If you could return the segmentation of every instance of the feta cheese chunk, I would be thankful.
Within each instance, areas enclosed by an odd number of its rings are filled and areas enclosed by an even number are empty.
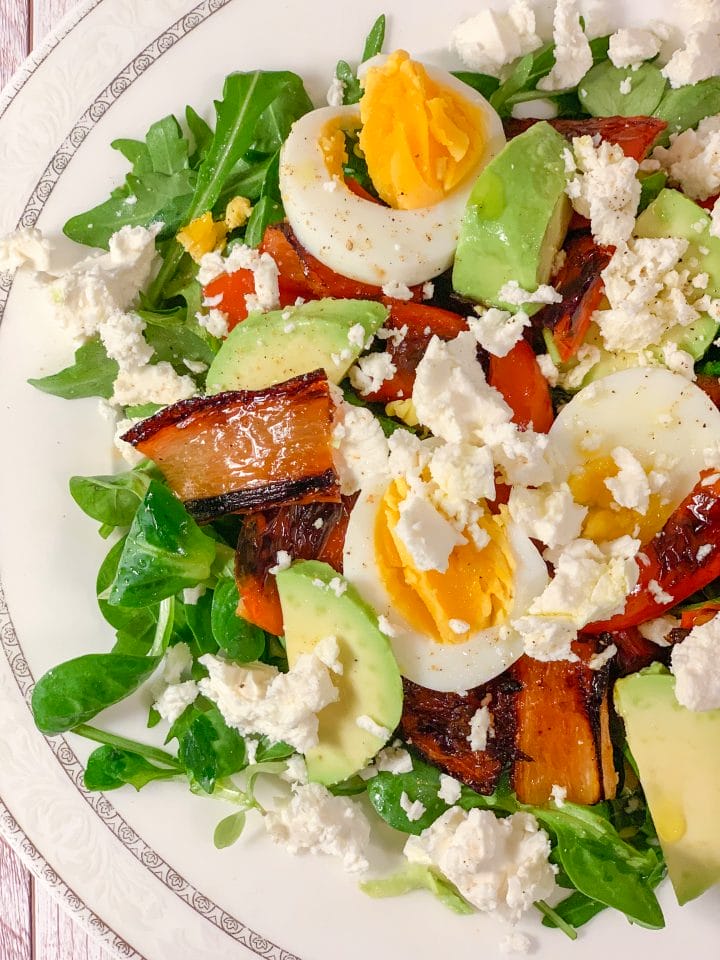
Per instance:
[[[673,88],[694,84],[717,74],[720,61],[720,11],[716,0],[699,0],[693,5],[695,16],[685,38],[685,45],[674,52],[667,64],[661,69]]]
[[[190,680],[179,683],[174,683],[167,686],[155,701],[154,707],[162,719],[172,724],[176,721],[190,704],[194,702],[199,693],[198,684],[194,681]]]
[[[524,329],[530,326],[531,322],[527,314],[521,310],[514,314],[491,307],[478,316],[468,316],[468,324],[480,345],[491,354],[500,357],[505,357],[522,338]]]
[[[326,99],[328,106],[335,107],[339,107],[343,106],[344,100],[345,87],[344,83],[339,77],[335,76],[332,80],[327,92]]]
[[[308,853],[315,854],[325,854],[339,858],[349,873],[362,873],[369,867],[366,853],[370,837],[370,824],[359,805],[347,797],[335,797],[324,787],[318,784],[296,785],[288,803],[266,814],[264,821],[269,836],[275,843],[282,844],[292,854]]]
[[[0,237],[0,272],[9,272],[26,266],[37,272],[48,272],[50,268],[51,245],[43,235],[40,230],[34,227],[24,227],[8,235]]]
[[[602,245],[620,245],[629,238],[634,228],[641,190],[641,186],[637,176],[638,162],[625,154],[619,145],[603,141],[596,147],[591,136],[573,137],[573,154],[579,173],[569,179],[566,191],[576,211],[591,220],[591,230],[596,241]]]
[[[395,376],[397,369],[392,360],[390,353],[386,352],[376,352],[360,358],[349,372],[350,381],[362,396],[366,396],[379,390],[384,382],[391,379]]]
[[[644,61],[653,59],[659,52],[662,39],[652,31],[638,28],[622,28],[610,37],[608,53],[609,58],[615,67],[620,68],[636,67]]]
[[[338,699],[338,693],[332,682],[328,668],[313,654],[302,655],[288,673],[282,674],[275,668],[261,663],[239,666],[207,653],[199,661],[208,669],[209,676],[199,681],[198,685],[201,693],[217,705],[227,724],[243,734],[260,734],[266,736],[273,742],[284,741],[292,746],[299,752],[304,753],[318,742],[318,711]]]
[[[526,0],[517,0],[511,6],[507,13],[486,9],[460,23],[453,31],[451,38],[451,48],[457,52],[464,65],[469,69],[497,76],[506,64],[540,47],[542,42],[536,33],[535,15]]]
[[[443,572],[447,571],[450,555],[456,546],[466,543],[466,539],[436,508],[430,500],[416,492],[411,490],[399,506],[400,517],[395,527],[395,532],[406,548],[416,569],[421,571],[436,570]]]
[[[388,475],[389,457],[389,446],[378,421],[367,408],[355,406],[341,401],[336,410],[333,428],[333,462],[340,479],[341,492],[346,495],[352,495],[369,483],[378,483]]]
[[[642,466],[632,453],[624,447],[617,447],[612,452],[612,456],[619,469],[615,476],[605,480],[604,484],[612,494],[616,503],[621,507],[637,511],[640,515],[645,515],[648,509],[651,490],[647,474]]]
[[[549,74],[537,83],[538,90],[553,91],[574,87],[579,83],[591,67],[593,63],[592,51],[583,29],[575,0],[557,0],[553,19],[553,37],[555,44],[555,63]]]
[[[720,616],[716,616],[707,623],[694,627],[686,638],[680,643],[674,646],[671,655],[671,670],[675,677],[675,692],[678,702],[683,706],[694,711],[720,709],[720,661],[718,654],[720,647]]]
[[[493,735],[492,724],[492,716],[487,705],[479,707],[471,719],[470,726],[470,732],[467,737],[471,750],[477,752],[484,751],[487,747],[488,738]]]
[[[440,775],[440,788],[438,792],[438,798],[442,800],[449,805],[452,806],[459,800],[462,792],[462,785],[452,777],[442,773]]]
[[[669,147],[657,146],[653,152],[652,157],[668,175],[671,184],[680,187],[683,193],[694,199],[704,200],[720,191],[720,115],[714,115],[701,120],[696,129],[688,129],[678,134],[671,134]]]
[[[401,808],[405,813],[408,821],[415,822],[421,819],[426,814],[426,806],[419,800],[412,801],[404,790],[401,794],[399,803]]]
[[[524,289],[514,279],[504,284],[498,292],[498,299],[513,306],[521,306],[526,303],[550,304],[562,302],[562,297],[552,286],[545,284],[539,285],[536,290],[531,292]]]
[[[522,527],[529,537],[539,540],[550,548],[564,546],[579,537],[583,522],[587,514],[587,508],[576,504],[567,482],[557,487],[544,485],[536,489],[529,489],[516,486],[511,489],[508,507],[512,519]]]
[[[480,911],[496,914],[511,922],[517,922],[535,901],[548,897],[553,891],[557,868],[548,862],[550,847],[549,839],[534,817],[525,813],[515,813],[504,819],[496,818],[491,811],[474,809],[467,811],[453,806],[418,836],[409,837],[405,846],[405,856],[410,862],[433,866],[455,885],[463,896]]]

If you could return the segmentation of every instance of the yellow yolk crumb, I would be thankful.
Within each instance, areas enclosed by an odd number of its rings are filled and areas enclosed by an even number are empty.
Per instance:
[[[246,197],[240,196],[235,196],[228,204],[225,211],[225,222],[228,232],[239,228],[245,225],[249,218],[252,211],[252,205]]]
[[[431,206],[439,202],[462,181],[479,160],[485,144],[484,125],[481,112],[459,94],[432,80],[422,64],[412,61],[406,51],[398,50],[382,65],[367,70],[360,107],[363,126],[360,135],[360,146],[365,156],[371,179],[380,197],[393,208],[412,209]]]
[[[400,516],[400,505],[409,490],[404,481],[396,480],[387,488],[375,528],[375,550],[380,576],[399,613],[416,629],[442,643],[466,642],[469,635],[504,622],[513,598],[515,563],[509,547],[503,517],[486,515],[479,524],[491,540],[479,551],[468,537],[468,543],[456,547],[451,554],[446,572],[416,570],[403,543],[394,532]],[[450,627],[450,620],[463,620],[470,626],[467,633],[459,635]]]
[[[672,504],[663,504],[659,494],[651,494],[647,513],[642,515],[637,511],[614,504],[613,496],[604,481],[616,476],[620,470],[612,456],[601,456],[588,461],[583,469],[569,476],[568,483],[576,503],[589,508],[582,529],[582,536],[597,542],[615,539],[627,534],[636,536],[644,543],[650,540],[664,525],[672,510]]]
[[[388,416],[395,417],[401,420],[411,427],[417,426],[419,422],[414,404],[411,398],[392,401],[386,404],[385,411]]]
[[[212,213],[209,211],[194,220],[179,232],[176,238],[195,262],[199,262],[205,254],[212,252],[219,248],[224,242],[228,232],[228,229],[224,221],[217,222],[213,221]]]

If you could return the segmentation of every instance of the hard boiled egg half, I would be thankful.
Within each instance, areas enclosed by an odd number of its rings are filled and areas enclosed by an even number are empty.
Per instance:
[[[380,616],[380,625],[388,635],[403,676],[432,690],[463,692],[486,682],[506,670],[523,652],[522,639],[505,628],[511,619],[521,616],[549,581],[545,563],[530,539],[504,514],[486,514],[479,523],[488,540],[480,550],[471,539],[453,549],[445,572],[417,569],[395,533],[403,491],[397,481],[362,490],[351,514],[345,542],[344,574]]]
[[[295,123],[281,151],[279,184],[287,218],[302,246],[328,267],[345,276],[369,284],[401,283],[410,286],[430,280],[451,266],[457,244],[460,224],[471,189],[481,170],[506,144],[501,120],[483,96],[447,72],[412,61],[403,50],[388,56],[378,56],[363,66],[364,95],[359,106],[329,107],[313,110]],[[354,194],[345,183],[346,133],[358,133],[371,178],[383,204]]]
[[[608,541],[627,534],[648,542],[664,525],[670,515],[695,486],[706,463],[706,452],[720,444],[720,412],[702,390],[684,377],[659,367],[631,368],[606,377],[585,387],[563,408],[549,432],[547,454],[553,464],[556,483],[568,482],[576,502],[588,508],[581,536],[597,541]],[[625,477],[619,477],[625,462]]]

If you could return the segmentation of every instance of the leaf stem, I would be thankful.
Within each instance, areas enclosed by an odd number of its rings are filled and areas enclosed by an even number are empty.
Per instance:
[[[544,901],[541,900],[534,903],[536,909],[547,918],[571,940],[573,941],[577,939],[577,931],[568,923],[552,908]]]
[[[132,752],[151,760],[182,772],[183,768],[177,758],[163,750],[104,731],[86,724],[80,724],[71,731],[78,735],[95,742],[112,746]]]

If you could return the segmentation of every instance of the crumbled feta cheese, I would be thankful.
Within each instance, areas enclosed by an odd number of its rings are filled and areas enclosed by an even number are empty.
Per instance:
[[[196,314],[196,319],[199,325],[216,338],[223,339],[227,337],[229,332],[229,316],[222,311],[216,308],[211,308],[207,314],[200,313]]]
[[[527,615],[513,622],[512,626],[520,635],[523,641],[525,653],[534,659],[546,662],[565,660],[573,662],[579,659],[572,651],[572,643],[577,639],[578,630],[573,618],[566,616]]]
[[[675,51],[669,61],[662,69],[663,75],[669,80],[671,87],[676,88],[697,83],[717,74],[717,66],[720,61],[720,11],[715,0],[701,0],[693,6],[695,15],[685,38],[685,45]]]
[[[617,654],[618,650],[615,644],[609,644],[605,649],[591,656],[587,663],[588,667],[593,670],[600,670]]]
[[[327,583],[327,589],[334,593],[336,597],[340,597],[347,591],[348,587],[347,581],[340,577],[334,577]]]
[[[450,806],[453,806],[460,798],[462,790],[462,785],[452,777],[442,773],[440,775],[440,788],[437,794],[438,798],[442,800]]]
[[[308,783],[308,776],[306,763],[304,758],[298,754],[294,754],[286,760],[286,770],[280,775],[283,780],[292,784],[298,784],[303,785]],[[254,741],[245,741],[248,743]]]
[[[702,544],[698,549],[696,553],[696,561],[701,564],[713,551],[713,544]]]
[[[357,727],[368,733],[372,736],[380,740],[384,743],[390,738],[391,732],[385,727],[375,722],[372,718],[367,715],[362,715],[357,717],[355,722]]]
[[[352,384],[362,396],[366,396],[379,390],[384,382],[393,378],[398,371],[391,356],[388,352],[377,352],[358,359],[357,364],[350,369],[349,374]]]
[[[583,522],[587,514],[587,508],[576,504],[568,485],[564,483],[556,487],[545,485],[533,490],[516,486],[511,491],[508,506],[511,518],[532,538],[540,541],[550,547],[564,546],[579,537]]]
[[[341,492],[346,495],[351,495],[365,486],[368,482],[379,483],[388,472],[389,446],[378,421],[368,409],[341,402],[337,408],[333,431],[333,462],[340,479]]]
[[[636,160],[626,156],[619,145],[604,141],[595,146],[590,136],[573,138],[573,150],[578,172],[568,182],[567,193],[575,210],[583,216],[590,219],[593,236],[599,244],[617,246],[628,240],[634,228],[641,190],[641,186],[637,177],[638,165]]]
[[[483,499],[493,500],[495,496],[495,480],[492,454],[487,447],[476,447],[460,443],[444,443],[433,448],[428,460],[429,475],[438,489],[431,492],[433,501],[449,519],[454,520],[460,531],[477,518],[476,504]]]
[[[190,704],[194,702],[199,694],[198,684],[194,681],[190,680],[183,682],[169,684],[155,700],[154,709],[158,712],[162,719],[173,725]]]
[[[659,52],[662,39],[650,30],[635,28],[622,28],[610,37],[608,52],[609,59],[615,67],[622,69],[639,65],[644,61],[653,59]]]
[[[337,637],[331,635],[322,639],[318,642],[313,650],[313,655],[333,673],[337,675],[342,675],[344,671],[344,667],[340,659],[340,652]]]
[[[399,803],[401,808],[405,813],[408,821],[415,822],[421,819],[426,812],[426,806],[419,800],[411,801],[406,792],[404,790],[401,794]]]
[[[468,325],[482,347],[490,353],[499,357],[505,357],[522,338],[524,329],[530,326],[531,322],[527,314],[520,310],[514,314],[494,308],[490,308],[481,315],[468,317]]]
[[[553,892],[557,868],[549,863],[550,841],[533,816],[525,813],[515,813],[504,819],[497,818],[491,811],[474,809],[467,811],[453,806],[418,836],[411,836],[405,844],[405,855],[410,862],[433,865],[456,886],[461,894],[480,911],[493,913],[514,923],[538,900],[545,899]]]
[[[499,943],[500,952],[506,955],[514,953],[517,954],[527,954],[531,951],[532,943],[530,937],[523,933],[518,931],[511,931],[502,938]]]
[[[623,447],[617,447],[612,452],[612,456],[618,468],[618,473],[613,477],[605,479],[604,484],[613,496],[614,500],[619,506],[635,511],[644,516],[649,508],[650,488],[648,477],[643,467],[634,455],[627,449]]]
[[[347,339],[350,345],[362,350],[364,347],[367,334],[363,325],[358,323],[352,326],[348,332]]]
[[[199,681],[200,692],[217,705],[227,724],[243,734],[260,734],[268,737],[272,742],[283,741],[303,753],[318,743],[318,712],[328,704],[337,701],[338,693],[331,680],[328,668],[313,654],[303,654],[288,673],[281,674],[273,667],[261,663],[239,666],[207,653],[199,661],[208,669],[209,676]]]
[[[674,602],[674,597],[665,591],[655,579],[651,579],[648,584],[648,589],[651,595],[657,604],[662,605],[670,604]]]
[[[668,369],[673,372],[681,375],[692,381],[696,380],[695,367],[695,361],[691,354],[686,351],[681,350],[676,342],[672,341],[668,341],[662,344],[662,354],[664,362]]]
[[[407,550],[415,568],[420,571],[437,570],[444,573],[447,569],[450,555],[456,546],[464,544],[467,540],[441,513],[429,499],[412,489],[400,504],[399,510],[400,516],[394,531]]]
[[[215,296],[209,297],[204,297],[202,303],[203,306],[209,308],[217,307],[223,301],[224,297],[224,293],[220,293]]]
[[[283,844],[290,853],[323,853],[340,858],[346,870],[352,873],[363,873],[368,867],[366,852],[370,837],[370,824],[359,805],[347,797],[334,796],[321,784],[312,783],[295,787],[290,801],[278,809],[267,812],[264,822],[270,837],[274,842]]]
[[[34,227],[24,227],[8,235],[0,237],[0,272],[9,272],[26,266],[37,272],[48,272],[50,268],[51,244],[44,237],[40,230]]]
[[[621,81],[619,85],[619,90],[620,94],[624,96],[630,94],[632,90],[632,78],[628,76]]]
[[[382,288],[383,294],[387,297],[409,302],[413,297],[413,291],[404,283],[396,281],[391,281],[384,284]]]
[[[497,466],[507,482],[512,485],[543,484],[551,479],[552,471],[546,457],[548,441],[546,434],[537,434],[530,428],[521,431],[515,423],[504,423],[500,424],[489,424],[478,431],[481,438],[491,449]]]
[[[711,213],[711,223],[709,229],[710,236],[720,238],[720,199],[717,199],[714,204]],[[702,253],[702,248],[700,252]]]
[[[486,9],[456,26],[451,36],[451,46],[458,54],[464,65],[473,70],[498,76],[506,64],[540,47],[542,42],[535,32],[535,15],[526,0],[516,0],[506,13]]]
[[[567,390],[577,390],[582,386],[585,379],[589,373],[598,362],[601,355],[598,347],[591,344],[582,344],[578,350],[575,356],[576,363],[564,376],[560,377],[560,385]]]
[[[466,621],[459,619],[452,618],[447,622],[452,632],[458,635],[466,634],[470,628],[470,624]]]
[[[688,129],[678,134],[671,134],[669,147],[656,146],[652,156],[667,174],[671,183],[680,187],[684,193],[694,199],[704,200],[720,191],[720,115],[714,115],[701,120],[696,129]]]
[[[672,631],[680,626],[680,621],[674,617],[670,616],[663,616],[639,625],[638,629],[641,635],[646,639],[662,647],[666,647],[670,645],[668,638]]]
[[[276,564],[269,568],[269,572],[274,575],[289,568],[292,562],[292,556],[286,551],[282,550],[277,552],[276,557]]]
[[[493,736],[493,723],[492,716],[487,705],[477,709],[470,721],[470,731],[467,737],[471,750],[479,752],[486,750],[488,738]]]
[[[329,193],[332,193],[336,191],[338,187],[338,182],[339,182],[337,177],[333,177],[331,180],[326,181],[322,184],[323,190]]]
[[[200,374],[208,370],[208,365],[201,361],[194,360],[187,358],[183,358],[183,364],[192,374]]]
[[[537,83],[537,89],[548,91],[562,90],[577,86],[593,64],[592,51],[584,32],[575,0],[557,0],[553,19],[553,37],[555,44],[555,63],[549,74]]]
[[[536,290],[531,292],[523,289],[514,279],[504,284],[498,292],[498,299],[512,306],[521,306],[527,303],[552,304],[562,302],[562,297],[553,287],[546,284],[539,285]]]
[[[684,640],[673,647],[671,658],[671,670],[675,677],[675,691],[678,702],[683,706],[694,711],[702,711],[720,708],[720,661],[717,656],[720,645],[720,616],[716,616],[705,624],[695,626]]]
[[[557,387],[560,375],[558,368],[553,361],[549,354],[542,354],[536,357],[542,374],[548,382],[551,387]]]
[[[313,523],[313,527],[318,530],[323,528],[324,524],[324,521],[322,517],[318,517]]]
[[[340,107],[344,105],[345,84],[339,77],[335,76],[332,80],[329,88],[327,92],[326,101],[329,107]]]
[[[560,808],[565,805],[567,797],[567,788],[553,783],[551,791],[551,797],[556,807]]]
[[[422,294],[423,300],[430,300],[434,295],[435,290],[435,286],[433,282],[428,281],[423,284],[422,289]]]
[[[114,383],[114,391],[111,402],[119,406],[127,406],[148,403],[154,403],[165,406],[196,395],[196,386],[191,376],[178,376],[169,362],[164,361],[135,368],[121,369]]]
[[[377,772],[386,772],[396,775],[411,773],[413,769],[412,759],[408,751],[396,745],[381,749],[376,756],[373,763],[373,775]]]
[[[137,450],[132,444],[122,439],[124,435],[140,420],[134,419],[122,419],[117,422],[114,434],[113,441],[115,447],[125,461],[132,467],[136,466],[144,459],[144,455]]]
[[[378,628],[384,635],[391,638],[397,636],[397,630],[389,620],[383,615],[378,616]]]

